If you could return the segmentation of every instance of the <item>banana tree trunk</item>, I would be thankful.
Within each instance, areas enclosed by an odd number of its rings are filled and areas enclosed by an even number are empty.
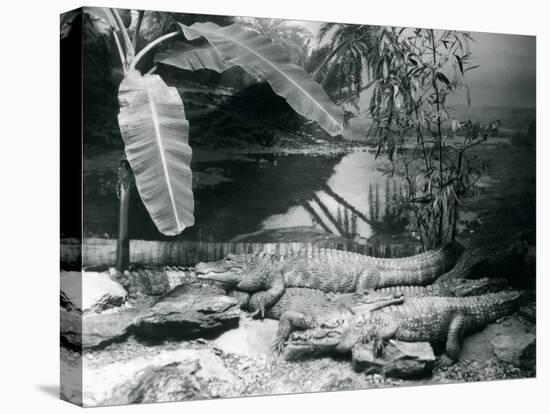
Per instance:
[[[129,209],[131,189],[131,181],[132,173],[128,162],[125,158],[121,160],[119,172],[120,199],[119,216],[119,227],[117,247],[116,269],[121,272],[129,268],[129,264],[130,251],[129,248],[128,225]]]

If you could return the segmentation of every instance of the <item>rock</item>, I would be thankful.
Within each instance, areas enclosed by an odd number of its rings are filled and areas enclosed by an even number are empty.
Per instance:
[[[189,339],[204,336],[213,336],[227,329],[238,326],[240,314],[239,304],[235,299],[227,296],[221,288],[206,284],[194,283],[187,285],[181,285],[169,292],[151,307],[136,323],[134,327],[134,333],[139,337],[152,340],[160,340],[168,338],[177,339]]]
[[[221,358],[208,349],[195,350],[187,349],[179,349],[150,355],[145,355],[134,358],[129,361],[118,361],[105,366],[93,368],[84,366],[84,383],[89,384],[84,392],[84,406],[128,404],[135,403],[182,401],[186,400],[241,396],[244,382],[229,371]]]
[[[534,302],[523,306],[519,308],[518,313],[520,315],[525,318],[531,322],[535,322],[536,320],[536,305]]]
[[[60,349],[60,371],[61,375],[60,388],[60,397],[62,400],[70,402],[77,405],[82,405],[82,385],[83,372],[82,357],[81,353],[72,351],[62,347]]]
[[[375,356],[374,347],[374,342],[370,342],[366,344],[359,344],[354,347],[352,351],[352,361],[354,369],[359,372],[364,372],[367,374],[373,374],[377,373],[390,377],[407,379],[420,377],[431,373],[435,362],[435,357],[431,345],[426,342],[417,342],[415,343],[390,340],[388,344],[384,346],[382,353],[379,357]]]
[[[60,285],[61,305],[67,309],[85,312],[100,312],[106,309],[122,305],[126,300],[128,296],[127,291],[119,284],[111,279],[108,273],[92,272],[70,272],[62,271]]]
[[[502,336],[506,336],[515,337],[524,336],[526,332],[535,334],[535,325],[522,318],[518,318],[515,314],[501,319],[501,323],[493,323],[489,324],[480,331],[467,336],[464,338],[460,355],[460,359],[483,363],[490,359],[497,360],[492,343],[495,337]]]
[[[493,347],[493,351],[497,358],[504,362],[510,363],[517,367],[525,369],[534,369],[536,362],[536,336],[531,333],[522,333],[524,334],[508,335],[500,335],[495,337],[490,341]]]
[[[335,352],[335,348],[337,343],[336,339],[334,343],[328,343],[325,345],[316,344],[314,345],[303,344],[297,345],[289,341],[285,346],[283,350],[282,357],[285,361],[296,361],[312,359],[331,354]],[[291,336],[294,334],[293,332]]]
[[[123,340],[131,333],[133,324],[142,311],[138,308],[132,307],[127,307],[116,312],[88,313],[83,314],[73,311],[69,312],[63,309],[61,310],[60,327],[62,343],[69,348],[81,348],[86,349],[105,346],[113,342]]]
[[[278,326],[278,321],[269,319],[260,320],[252,319],[242,316],[238,328],[225,332],[214,341],[214,345],[224,352],[240,355],[255,356],[273,356],[273,352],[271,348],[274,338],[276,338]]]
[[[68,311],[61,307],[60,314],[60,326],[61,344],[69,348],[80,348],[82,345],[82,313],[75,311]]]

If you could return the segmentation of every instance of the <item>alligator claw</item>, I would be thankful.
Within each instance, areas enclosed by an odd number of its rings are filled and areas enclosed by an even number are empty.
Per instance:
[[[378,358],[382,357],[383,352],[384,348],[384,343],[383,339],[377,338],[376,337],[373,341],[373,352],[375,357]]]
[[[260,312],[260,309],[257,310],[251,313],[249,313],[247,317],[251,319],[255,319]]]
[[[252,319],[264,319],[265,315],[265,309],[262,305],[261,307],[248,315],[249,318]]]
[[[436,369],[443,369],[452,365],[455,363],[450,357],[445,354],[443,354],[436,359],[435,366]]]
[[[285,341],[284,340],[280,338],[276,338],[272,343],[271,349],[276,356],[280,356],[283,353]]]

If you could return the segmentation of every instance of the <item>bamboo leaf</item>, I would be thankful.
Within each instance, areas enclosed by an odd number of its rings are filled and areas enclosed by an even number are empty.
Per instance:
[[[160,232],[166,235],[175,235],[181,233],[185,228],[194,224],[194,203],[192,191],[192,175],[190,167],[191,157],[191,149],[188,143],[188,135],[189,125],[186,119],[182,101],[176,89],[172,87],[168,87],[158,75],[141,75],[137,70],[129,70],[121,83],[118,96],[120,107],[118,118],[121,134],[124,141],[126,156],[134,173],[139,194],[152,219]]]
[[[464,71],[462,59],[461,57],[455,54],[456,55],[454,55],[458,64],[459,68],[461,74],[464,75]]]
[[[448,78],[441,72],[437,72],[436,75],[438,80],[444,82],[450,89],[451,85],[451,84]]]
[[[285,51],[279,45],[272,43],[270,39],[253,31],[246,30],[235,24],[225,27],[221,27],[213,23],[195,23],[190,27],[180,23],[181,28],[188,41],[203,37],[222,55],[226,64],[238,65],[255,76],[259,73],[266,80],[277,95],[282,96],[293,109],[302,116],[315,121],[332,136],[342,134],[344,116],[342,109],[337,107],[331,100],[321,86],[311,79],[309,75],[300,67],[291,63]]]
[[[414,57],[409,56],[408,58],[409,62],[416,66],[418,65],[418,61],[413,58]]]

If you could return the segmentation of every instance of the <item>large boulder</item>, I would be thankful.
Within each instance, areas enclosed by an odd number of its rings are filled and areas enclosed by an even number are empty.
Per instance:
[[[352,363],[355,370],[359,372],[364,372],[367,374],[380,374],[390,377],[407,379],[408,378],[417,378],[430,374],[433,369],[435,361],[435,356],[432,348],[430,344],[426,342],[417,342],[413,343],[394,340],[390,340],[383,349],[380,355],[376,355],[376,347],[374,342],[370,342],[365,344],[357,344],[352,351]]]
[[[70,348],[79,348],[86,349],[106,346],[113,342],[124,340],[132,331],[133,324],[142,312],[143,307],[137,306],[125,306],[120,309],[113,310],[100,313],[86,313],[82,314],[78,312],[61,309],[60,320],[61,339],[63,344]]]
[[[500,360],[512,364],[517,367],[525,369],[534,369],[536,357],[536,336],[531,333],[523,333],[516,335],[500,335],[493,338],[491,342],[495,356]]]
[[[136,323],[133,330],[136,336],[151,340],[161,340],[169,338],[176,339],[185,339],[214,336],[227,329],[238,326],[240,311],[239,305],[237,300],[226,295],[223,289],[209,284],[194,283],[179,286],[169,292],[143,314]]]
[[[514,314],[487,325],[481,331],[468,335],[464,338],[460,355],[460,360],[474,361],[483,364],[490,360],[509,364],[513,364],[517,367],[529,370],[533,370],[535,366],[535,349],[536,325],[523,317]]]
[[[61,304],[65,309],[86,312],[100,312],[104,310],[122,305],[127,300],[128,294],[126,290],[118,283],[111,279],[108,273],[102,272],[70,272],[62,271],[60,285]]]
[[[233,397],[242,395],[243,387],[243,381],[230,372],[221,358],[209,349],[179,349],[154,352],[138,356],[127,361],[115,361],[107,365],[92,367],[87,367],[88,361],[84,360],[83,380],[87,386],[84,392],[84,405],[86,406],[157,402],[164,402],[223,397]]]
[[[514,314],[503,318],[496,322],[487,325],[481,331],[468,335],[464,338],[460,355],[461,359],[483,363],[489,359],[498,360],[495,354],[492,342],[496,337],[522,337],[529,333],[535,335],[536,333],[536,325],[525,319]]]
[[[243,315],[240,320],[238,328],[227,331],[223,333],[214,341],[214,345],[225,353],[231,353],[239,355],[244,355],[253,357],[262,356],[270,357],[274,356],[272,348],[273,341],[277,334],[278,326],[278,321],[270,319],[259,320],[250,318]]]

